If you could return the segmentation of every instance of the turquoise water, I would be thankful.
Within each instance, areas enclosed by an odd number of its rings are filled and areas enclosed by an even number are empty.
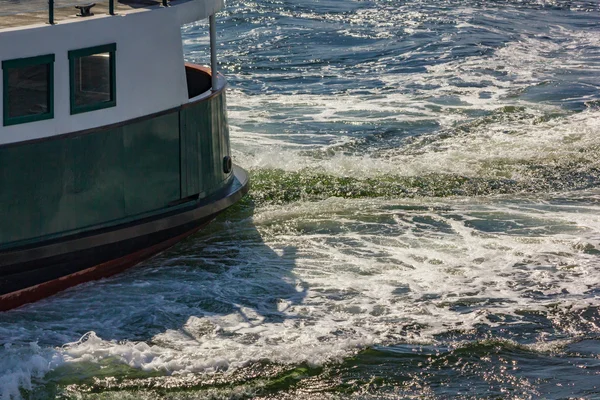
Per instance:
[[[251,172],[253,187],[247,199],[224,214],[202,232],[133,270],[107,280],[82,285],[39,303],[0,314],[0,394],[1,398],[130,399],[293,399],[600,398],[600,6],[597,1],[524,0],[272,1],[230,1],[219,17],[220,62],[230,82],[228,101],[235,161]],[[187,60],[202,63],[208,62],[207,25],[200,23],[182,29]]]

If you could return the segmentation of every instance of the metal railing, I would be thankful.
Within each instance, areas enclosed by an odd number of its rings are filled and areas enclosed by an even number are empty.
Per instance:
[[[40,14],[46,12],[48,16],[47,21],[50,25],[55,23],[55,10],[69,8],[73,9],[73,14],[77,13],[74,6],[83,5],[87,3],[94,3],[97,5],[105,5],[104,12],[108,7],[108,14],[112,15],[116,15],[116,2],[119,0],[0,0],[0,17],[21,14],[35,13]],[[155,2],[143,1],[147,3],[162,4],[164,7],[169,6],[169,0],[156,0]]]
[[[108,3],[108,13],[115,16],[115,0],[0,0],[0,17],[18,14],[37,13],[42,13],[47,10],[48,19],[47,20],[49,24],[55,24],[55,9],[62,8],[80,6],[86,3],[92,2],[97,4]],[[218,79],[217,74],[217,52],[216,23],[215,14],[211,14],[209,18],[210,51],[211,57],[212,91],[217,90]],[[159,0],[154,4],[161,4],[165,7],[169,7],[169,0]]]
[[[73,7],[77,5],[85,4],[87,2],[93,2],[98,4],[103,3],[108,3],[110,0],[78,0],[80,1],[74,0],[0,0],[0,16],[19,14],[34,12],[41,12],[45,10],[49,12],[52,7],[57,8]]]

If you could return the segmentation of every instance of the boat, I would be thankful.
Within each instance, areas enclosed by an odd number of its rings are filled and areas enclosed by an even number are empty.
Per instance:
[[[116,274],[164,250],[196,232],[245,195],[249,186],[248,173],[232,162],[226,106],[226,78],[217,71],[216,13],[224,7],[223,0],[107,0],[86,4],[64,3],[60,1],[0,0],[0,58],[3,78],[0,82],[2,109],[0,128],[0,310],[4,311],[41,299],[78,284]],[[183,24],[209,19],[210,67],[185,62],[181,32]]]

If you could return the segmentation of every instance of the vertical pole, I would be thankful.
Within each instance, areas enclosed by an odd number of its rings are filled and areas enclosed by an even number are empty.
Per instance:
[[[217,90],[217,57],[216,46],[217,48],[216,39],[216,21],[215,14],[211,14],[209,18],[210,43],[211,63],[212,88],[213,92]]]
[[[111,15],[115,15],[114,4],[114,0],[109,0],[109,14]]]
[[[48,4],[49,8],[48,10],[49,18],[49,24],[54,24],[54,0],[48,0]]]

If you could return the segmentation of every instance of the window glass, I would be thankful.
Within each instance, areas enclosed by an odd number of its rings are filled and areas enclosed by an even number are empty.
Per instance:
[[[74,103],[76,107],[93,105],[104,102],[110,102],[112,98],[111,89],[111,72],[110,63],[111,53],[107,52],[105,53],[95,54],[87,56],[78,57],[74,59],[74,82],[75,86],[74,91]]]
[[[70,70],[71,114],[87,112],[116,106],[116,63],[115,59],[116,49],[116,43],[68,51]]]
[[[45,114],[49,112],[49,85],[50,73],[48,65],[43,64],[16,68],[8,68],[6,72],[8,75],[8,118]]]
[[[53,72],[54,54],[47,55],[2,61],[3,87],[3,122],[5,126],[53,118]]]

